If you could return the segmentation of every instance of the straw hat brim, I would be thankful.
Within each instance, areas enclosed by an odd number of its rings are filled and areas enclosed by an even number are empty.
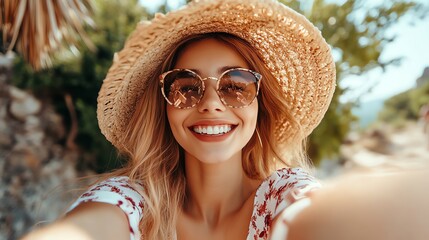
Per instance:
[[[192,2],[178,10],[170,12],[165,15],[157,14],[153,20],[139,23],[136,29],[129,37],[123,49],[115,55],[114,62],[105,79],[99,93],[97,114],[101,131],[112,144],[121,149],[120,143],[126,128],[135,109],[137,102],[146,91],[147,81],[157,79],[154,75],[156,70],[175,46],[184,38],[197,34],[216,32],[225,32],[241,38],[248,42],[262,58],[268,70],[272,72],[290,105],[290,112],[296,119],[300,123],[304,136],[308,136],[320,122],[328,108],[334,92],[336,79],[335,65],[328,45],[317,28],[302,15],[276,1],[266,0],[221,0],[215,1],[203,0]],[[279,141],[286,141],[294,137],[298,133],[291,131],[289,123],[280,121],[277,128]]]

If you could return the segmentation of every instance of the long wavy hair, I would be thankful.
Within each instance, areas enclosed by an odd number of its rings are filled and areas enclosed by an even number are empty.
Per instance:
[[[116,171],[113,175],[124,175],[129,176],[131,180],[139,181],[144,187],[143,196],[145,200],[145,205],[143,211],[143,219],[140,224],[143,239],[174,239],[176,230],[176,220],[179,212],[185,201],[186,180],[184,166],[184,151],[175,140],[171,131],[166,114],[166,103],[159,88],[158,75],[173,68],[180,52],[193,42],[208,38],[215,39],[236,49],[248,63],[251,68],[263,75],[258,100],[258,117],[256,129],[252,137],[242,151],[242,166],[245,173],[252,179],[264,179],[281,167],[302,167],[310,170],[310,165],[305,154],[305,139],[285,144],[278,142],[276,123],[287,119],[293,131],[301,132],[299,124],[288,111],[288,104],[282,96],[283,94],[276,80],[268,69],[264,65],[263,61],[246,41],[232,35],[224,33],[211,33],[191,36],[185,39],[173,50],[148,83],[146,92],[139,101],[135,111],[127,128],[123,143],[127,148],[124,153],[129,160],[125,167]]]

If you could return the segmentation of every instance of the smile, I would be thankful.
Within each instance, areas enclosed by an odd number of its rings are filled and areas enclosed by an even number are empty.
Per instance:
[[[215,135],[224,134],[230,132],[232,128],[232,125],[215,125],[213,126],[193,126],[192,129],[195,132],[199,134],[211,135]]]

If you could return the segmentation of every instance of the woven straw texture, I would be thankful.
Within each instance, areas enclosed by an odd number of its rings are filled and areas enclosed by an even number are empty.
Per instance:
[[[172,49],[182,39],[195,34],[214,32],[225,32],[239,37],[250,43],[262,58],[267,68],[272,72],[290,105],[290,111],[300,123],[305,136],[309,135],[320,122],[328,107],[335,89],[335,67],[329,47],[321,35],[320,31],[304,17],[291,9],[276,1],[266,0],[202,0],[195,1],[176,11],[170,12],[165,15],[157,14],[153,20],[139,23],[136,29],[129,37],[123,49],[115,55],[113,64],[104,81],[99,94],[97,114],[101,131],[112,144],[121,149],[120,144],[123,133],[134,111],[137,102],[145,92],[147,81],[159,79],[153,76],[156,69],[161,64]],[[278,122],[276,133],[280,142],[286,143],[297,135],[296,130],[292,130],[288,121]]]

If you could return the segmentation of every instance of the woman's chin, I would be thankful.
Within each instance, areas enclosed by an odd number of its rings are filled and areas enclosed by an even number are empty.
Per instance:
[[[234,153],[228,153],[224,151],[206,151],[203,153],[190,154],[199,162],[206,164],[219,164],[231,162],[235,160],[236,161],[240,161],[241,163],[241,152],[237,154],[238,153],[232,154]]]

